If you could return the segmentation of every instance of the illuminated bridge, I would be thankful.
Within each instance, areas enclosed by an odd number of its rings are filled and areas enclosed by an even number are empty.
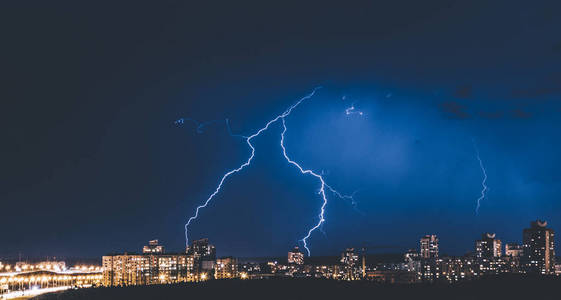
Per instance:
[[[60,271],[42,270],[37,270],[9,272],[0,273],[0,299],[8,299],[25,296],[34,296],[39,294],[67,289],[74,287],[87,287],[99,285],[102,279],[102,272],[101,268],[93,268],[91,269],[76,269]]]

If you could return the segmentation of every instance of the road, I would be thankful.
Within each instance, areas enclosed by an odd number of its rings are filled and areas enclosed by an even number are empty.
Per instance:
[[[22,291],[15,291],[0,295],[0,299],[4,300],[5,299],[24,298],[28,298],[47,293],[61,291],[71,288],[71,286],[61,286],[63,287],[45,288],[40,288],[30,289]]]

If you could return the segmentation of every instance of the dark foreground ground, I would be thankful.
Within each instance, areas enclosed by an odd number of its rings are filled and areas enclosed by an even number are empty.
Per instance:
[[[326,280],[300,279],[252,280],[243,281],[239,280],[211,281],[205,283],[129,287],[123,288],[97,288],[67,291],[60,293],[40,296],[34,299],[47,300],[59,299],[63,300],[84,299],[186,299],[195,297],[197,299],[283,299],[287,300],[302,299],[310,300],[314,299],[336,299],[340,300],[361,299],[390,299],[394,300],[409,299],[453,300],[520,299],[528,300],[547,299],[561,299],[561,278],[529,278],[509,276],[507,277],[482,279],[453,285],[445,284],[385,285],[379,285],[368,282],[346,282]]]

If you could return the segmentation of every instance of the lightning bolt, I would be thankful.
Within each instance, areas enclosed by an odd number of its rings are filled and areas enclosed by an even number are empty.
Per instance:
[[[479,210],[481,205],[481,201],[486,197],[486,194],[485,194],[488,190],[488,188],[486,184],[487,177],[486,170],[480,157],[479,149],[478,149],[477,145],[473,139],[473,141],[477,160],[478,160],[482,173],[483,173],[482,188],[480,197],[477,200],[477,204],[476,209],[475,211],[477,216],[479,214]]]
[[[306,236],[301,240],[309,256],[311,253],[308,247],[307,242],[313,232],[321,226],[325,221],[325,208],[327,204],[327,197],[325,192],[326,184],[322,176],[315,173],[311,170],[306,170],[302,168],[299,164],[292,160],[288,157],[284,143],[285,134],[287,130],[286,123],[284,117],[282,120],[283,130],[281,134],[281,145],[285,159],[291,164],[298,168],[301,173],[311,175],[315,177],[320,181],[321,185],[319,192],[323,200],[321,207],[319,216],[319,220],[316,225],[311,228],[308,232]]]
[[[351,195],[344,195],[339,192],[326,183],[322,175],[318,174],[313,171],[309,169],[305,169],[296,162],[288,157],[285,145],[284,146],[285,134],[287,130],[285,118],[283,116],[282,121],[283,130],[281,134],[281,139],[280,143],[283,153],[283,155],[289,164],[291,164],[297,168],[301,173],[306,175],[310,175],[318,179],[320,183],[320,188],[318,194],[321,195],[322,200],[322,204],[320,208],[319,219],[317,223],[313,227],[308,230],[307,235],[303,238],[301,240],[309,256],[312,255],[308,246],[308,240],[311,236],[314,231],[318,229],[323,232],[321,229],[321,227],[325,221],[325,209],[328,202],[326,193],[326,189],[333,193],[338,197],[342,199],[346,199],[350,200],[354,203],[354,193]]]
[[[186,245],[188,246],[189,242],[188,233],[188,228],[191,223],[198,218],[200,210],[208,206],[211,201],[220,191],[226,179],[232,175],[241,171],[252,163],[255,153],[255,148],[252,143],[252,139],[258,136],[263,132],[269,129],[272,124],[281,120],[283,128],[280,144],[283,150],[283,154],[287,161],[298,168],[302,174],[308,174],[318,178],[321,184],[319,193],[322,197],[323,202],[320,211],[318,223],[310,229],[302,240],[309,257],[311,253],[308,247],[308,240],[313,232],[320,227],[325,221],[325,210],[327,203],[326,189],[342,199],[351,200],[355,205],[354,196],[356,192],[351,195],[344,195],[337,191],[327,184],[322,176],[310,170],[305,170],[297,163],[289,158],[286,153],[286,149],[284,145],[284,139],[287,128],[285,118],[290,115],[292,111],[304,101],[313,97],[317,91],[322,87],[317,87],[309,94],[301,98],[281,114],[277,116],[273,119],[266,123],[266,125],[258,130],[253,134],[249,136],[245,136],[232,134],[229,125],[228,118],[226,121],[230,135],[234,136],[243,137],[252,151],[247,161],[242,164],[238,167],[229,171],[223,175],[216,189],[206,200],[203,204],[197,207],[194,215],[190,217],[185,226]]]
[[[298,106],[304,101],[314,96],[318,89],[322,87],[317,87],[309,94],[299,99],[296,103],[291,106],[281,114],[277,116],[273,119],[266,123],[266,125],[258,130],[253,134],[244,138],[251,150],[251,153],[248,159],[242,164],[238,167],[229,171],[223,175],[217,187],[214,192],[210,195],[202,205],[197,206],[196,210],[194,215],[188,219],[188,221],[185,225],[185,230],[186,244],[188,247],[189,242],[188,235],[188,228],[191,223],[198,218],[200,210],[208,206],[211,201],[220,191],[226,179],[232,175],[241,171],[245,168],[250,165],[254,157],[255,153],[255,148],[252,143],[252,140],[263,132],[267,130],[274,123],[287,116]]]

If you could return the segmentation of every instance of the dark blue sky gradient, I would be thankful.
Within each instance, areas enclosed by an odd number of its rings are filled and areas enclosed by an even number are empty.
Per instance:
[[[312,255],[332,255],[349,246],[386,245],[404,250],[417,246],[420,235],[438,233],[443,253],[462,254],[473,249],[473,241],[486,231],[495,232],[504,242],[521,241],[521,230],[536,218],[546,219],[554,229],[561,228],[560,144],[561,114],[561,24],[560,7],[554,1],[531,5],[524,1],[405,1],[389,4],[277,4],[250,2],[200,4],[173,2],[158,5],[138,2],[122,3],[35,2],[3,4],[0,15],[3,40],[2,143],[0,190],[2,239],[0,256],[96,256],[115,251],[137,251],[148,239],[159,238],[171,250],[180,250],[184,245],[183,225],[216,186],[223,173],[246,160],[250,151],[244,141],[228,135],[225,125],[210,125],[199,135],[191,122],[178,127],[172,122],[183,116],[205,121],[229,118],[234,133],[251,134],[315,87],[325,87],[288,117],[286,143],[290,156],[311,170],[328,172],[327,182],[343,193],[356,192],[357,206],[331,196],[323,234],[317,231],[310,240]],[[251,167],[234,176],[192,227],[191,238],[209,237],[221,255],[250,256],[285,255],[316,221],[320,203],[317,180],[302,175],[282,158],[279,123],[254,141],[258,151]],[[479,216],[474,212],[482,177],[471,140],[476,141],[488,173],[488,198],[483,200]],[[343,113],[352,104],[365,115]]]

